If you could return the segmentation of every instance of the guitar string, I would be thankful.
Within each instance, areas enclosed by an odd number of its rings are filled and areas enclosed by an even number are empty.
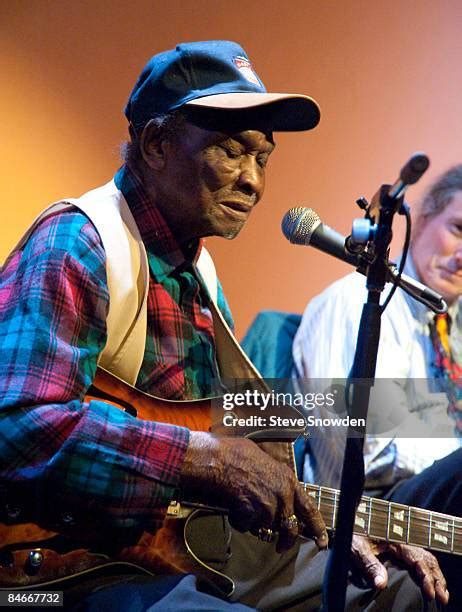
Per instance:
[[[368,506],[372,505],[376,506],[373,510],[374,513],[383,512],[388,514],[390,507],[392,511],[398,512],[401,511],[406,512],[410,509],[413,513],[427,515],[430,519],[430,513],[435,521],[446,519],[457,521],[462,524],[462,518],[423,508],[419,508],[415,506],[409,506],[395,502],[392,502],[374,497],[363,496],[359,503]],[[321,503],[329,502],[333,502],[334,506],[338,504],[339,497],[339,491],[325,487],[314,488],[314,485],[305,485],[304,488],[308,493],[313,493],[316,495],[309,495],[318,502],[321,496]]]
[[[354,533],[361,535],[369,535],[380,540],[391,541],[413,545],[421,546],[432,549],[436,549],[454,554],[462,554],[462,540],[460,536],[460,530],[453,532],[451,527],[447,530],[434,529],[430,530],[427,525],[417,525],[413,524],[409,527],[407,522],[400,525],[402,532],[398,533],[394,530],[389,535],[389,527],[387,523],[377,524],[376,522],[366,528],[355,524]],[[435,534],[441,536],[436,539]],[[440,539],[445,537],[445,540]]]
[[[454,530],[462,530],[462,519],[448,515],[442,515],[434,517],[432,511],[432,516],[425,517],[419,515],[419,509],[410,506],[411,512],[410,520],[413,523],[431,526],[436,529],[445,530],[437,526],[441,523],[447,523],[451,525],[451,531],[453,528],[452,524],[454,519]],[[371,513],[375,518],[384,518],[387,523],[390,512],[388,508],[380,507],[376,507],[376,501],[373,501],[374,506],[370,512],[368,508],[364,509],[357,509],[356,514],[368,516]],[[321,508],[325,508],[326,510],[337,509],[338,505],[338,501],[334,499],[331,500],[321,499]],[[408,522],[409,516],[408,507],[404,508],[400,507],[396,508],[391,507],[391,512],[404,512],[406,518],[405,522]],[[403,522],[405,520],[394,517],[390,517],[395,521]]]
[[[430,516],[435,522],[439,522],[446,518],[451,522],[453,521],[458,522],[462,525],[462,518],[460,517],[445,514],[435,511],[431,511],[427,509],[407,505],[371,497],[363,496],[359,502],[368,505],[371,503],[378,506],[372,510],[374,513],[381,512],[388,514],[390,506],[393,511],[403,511],[407,512],[409,509],[413,512]],[[315,493],[315,496],[311,495],[317,503],[321,491],[321,503],[325,503],[327,494],[332,497],[327,498],[328,503],[332,501],[334,506],[338,505],[339,495],[339,490],[302,483],[305,491]]]
[[[389,506],[392,512],[405,512],[405,520],[399,521],[407,528],[410,521],[413,533],[420,530],[423,533],[427,533],[431,530],[448,534],[460,535],[462,532],[462,520],[461,518],[443,514],[411,506],[407,506],[375,498],[363,497],[360,503],[365,503],[367,507],[372,503],[374,506],[371,513],[370,508],[366,507],[364,511],[358,509],[356,514],[364,514],[368,519],[370,513],[374,516],[374,523],[380,522],[378,527],[382,526],[387,527],[389,522],[390,514]],[[319,504],[319,491],[321,490],[320,512],[324,507],[328,510],[333,510],[332,515],[337,508],[339,496],[337,490],[322,487],[318,488],[302,483],[306,491],[310,491],[314,493],[313,499]],[[437,525],[444,522],[448,524],[448,529],[441,528]],[[418,516],[426,513],[426,517]],[[409,508],[411,515],[409,520]],[[398,522],[395,518],[393,522]]]

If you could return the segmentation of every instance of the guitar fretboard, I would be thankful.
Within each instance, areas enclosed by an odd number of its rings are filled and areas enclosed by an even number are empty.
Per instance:
[[[379,540],[416,545],[434,550],[455,554],[462,555],[462,519],[439,513],[412,507],[371,497],[363,496],[358,506],[355,519],[354,532],[358,534],[366,535]],[[313,485],[304,483],[303,486],[314,499],[328,529],[335,529],[340,494],[338,490],[322,486]]]

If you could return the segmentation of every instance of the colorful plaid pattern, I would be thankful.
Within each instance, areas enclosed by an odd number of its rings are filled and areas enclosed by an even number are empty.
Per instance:
[[[28,517],[53,523],[68,512],[112,524],[119,527],[158,526],[167,505],[174,494],[188,440],[188,431],[184,428],[134,419],[118,409],[97,401],[81,402],[95,374],[97,358],[105,343],[105,322],[109,297],[106,283],[105,254],[96,230],[82,213],[70,211],[54,215],[41,223],[22,250],[16,253],[2,272],[0,286],[0,483],[20,504]],[[148,330],[145,356],[137,383],[144,391],[172,399],[182,399],[209,395],[211,379],[217,375],[211,316],[192,270],[192,263],[201,245],[195,243],[184,253],[174,240],[159,212],[150,205],[140,184],[124,167],[117,175],[117,181],[128,201],[146,242],[151,273],[148,302]],[[219,286],[219,304],[230,323],[232,319]]]
[[[460,437],[462,436],[462,368],[455,360],[450,345],[450,337],[449,333],[450,323],[450,318],[447,313],[435,315],[433,324],[430,328],[432,341],[435,352],[435,368],[437,376],[445,379],[445,387],[449,402],[448,405],[448,413],[455,421],[455,434]]]

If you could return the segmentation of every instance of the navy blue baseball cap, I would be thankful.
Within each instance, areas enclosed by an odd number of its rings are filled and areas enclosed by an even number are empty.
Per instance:
[[[174,49],[157,54],[148,61],[136,83],[125,108],[125,115],[137,132],[155,115],[168,113],[178,109],[195,110],[201,113],[220,115],[223,120],[245,114],[247,118],[264,116],[266,124],[272,131],[296,131],[313,129],[320,120],[320,110],[315,100],[303,94],[268,93],[263,83],[254,70],[250,61],[242,47],[231,41],[218,40],[212,41],[181,43]]]

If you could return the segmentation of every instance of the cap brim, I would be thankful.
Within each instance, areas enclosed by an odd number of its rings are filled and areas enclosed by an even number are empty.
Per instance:
[[[299,94],[274,93],[235,92],[231,93],[215,94],[194,99],[186,103],[185,106],[223,112],[228,112],[234,115],[241,113],[251,113],[256,110],[264,112],[265,119],[273,131],[299,131],[313,129],[320,121],[320,109],[315,100],[307,96]]]

